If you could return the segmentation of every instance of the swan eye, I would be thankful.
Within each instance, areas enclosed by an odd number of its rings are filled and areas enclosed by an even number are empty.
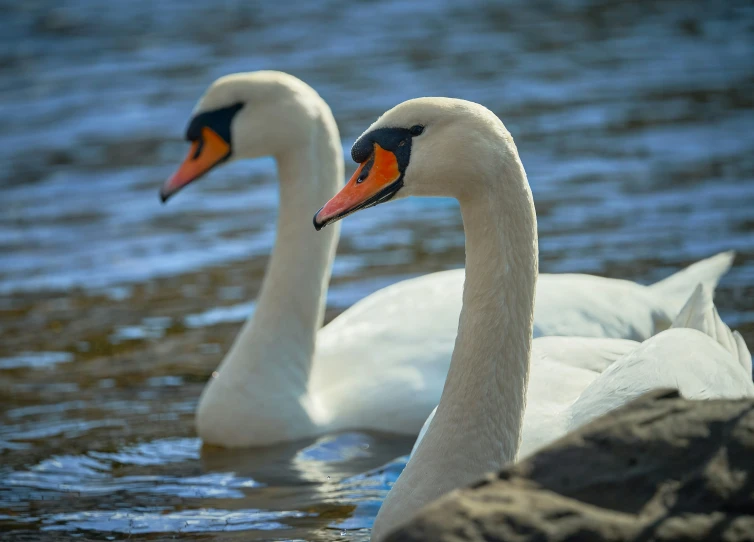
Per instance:
[[[416,125],[412,127],[411,127],[409,131],[412,136],[418,136],[422,134],[424,130],[424,126],[420,125]]]

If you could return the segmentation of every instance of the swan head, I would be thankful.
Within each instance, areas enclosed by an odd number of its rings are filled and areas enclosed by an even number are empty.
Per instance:
[[[236,160],[279,155],[290,150],[304,147],[312,135],[312,118],[318,117],[327,106],[316,92],[301,80],[282,72],[260,71],[234,74],[219,78],[208,88],[195,107],[185,133],[185,138],[191,145],[188,155],[173,175],[165,182],[160,191],[160,195],[163,202],[182,188],[201,177],[219,165]]]
[[[404,102],[386,112],[357,139],[351,150],[352,159],[360,165],[343,189],[315,214],[314,225],[318,230],[354,212],[394,199],[411,196],[465,198],[471,193],[478,192],[480,183],[495,182],[500,173],[490,175],[490,163],[500,163],[501,153],[503,159],[518,158],[512,138],[500,120],[490,111],[481,105],[464,100],[447,98],[419,98]]]

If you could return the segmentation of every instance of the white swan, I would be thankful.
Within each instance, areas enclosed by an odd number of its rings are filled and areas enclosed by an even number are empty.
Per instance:
[[[644,342],[605,369],[575,360],[572,364],[537,359],[531,364],[533,320],[538,261],[536,218],[530,188],[513,139],[497,117],[479,104],[452,99],[424,98],[405,102],[384,114],[353,144],[352,157],[362,165],[345,187],[314,216],[315,227],[320,228],[367,205],[409,195],[454,197],[459,201],[466,235],[466,277],[458,333],[445,386],[435,415],[408,464],[387,497],[374,524],[373,540],[378,540],[433,499],[513,460],[523,439],[524,446],[539,445],[653,387],[678,387],[683,395],[696,398],[754,396],[750,356],[743,341],[730,333],[715,313],[701,320],[713,322],[704,330],[715,330],[714,337],[692,329],[670,329]],[[698,320],[688,306],[679,317],[687,323]],[[694,294],[689,306],[700,306],[701,289]],[[585,341],[578,339],[568,350],[574,355]]]
[[[340,429],[358,428],[416,434],[440,397],[455,338],[464,277],[463,270],[441,272],[397,283],[360,301],[320,331],[338,232],[336,227],[316,235],[308,217],[343,185],[342,149],[336,124],[328,106],[312,88],[294,77],[280,72],[255,72],[226,76],[213,83],[197,104],[186,134],[193,145],[184,163],[162,188],[163,201],[219,164],[233,160],[271,155],[277,160],[280,184],[280,203],[276,240],[253,317],[248,320],[201,396],[196,417],[198,435],[207,443],[229,447],[257,446],[298,439]],[[534,335],[571,335],[619,337],[643,339],[668,326],[697,281],[714,286],[730,265],[733,253],[724,253],[700,262],[652,286],[585,275],[540,275]]]

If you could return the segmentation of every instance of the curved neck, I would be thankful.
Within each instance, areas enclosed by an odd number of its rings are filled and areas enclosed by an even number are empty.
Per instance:
[[[377,540],[391,529],[411,517],[422,506],[453,489],[473,482],[486,472],[498,469],[515,458],[520,441],[528,380],[533,324],[534,299],[538,268],[536,217],[531,194],[524,170],[516,153],[502,148],[498,164],[490,164],[481,175],[489,175],[490,179],[473,182],[485,192],[459,199],[466,237],[466,274],[458,333],[445,386],[434,418],[411,459],[386,499],[375,523],[373,539]]]
[[[331,269],[339,234],[339,227],[316,233],[311,223],[311,216],[342,186],[344,177],[341,142],[333,119],[317,118],[314,122],[309,146],[291,150],[275,156],[279,174],[280,197],[276,239],[257,301],[255,313],[242,330],[227,357],[226,363],[240,364],[253,373],[255,386],[279,394],[284,392],[299,397],[306,389],[314,350],[316,333],[322,324]]]
[[[521,168],[521,182],[498,186],[500,193],[460,202],[466,238],[466,274],[458,334],[447,379],[434,421],[447,449],[457,445],[471,469],[469,482],[489,470],[498,469],[515,458],[519,446],[529,372],[535,288],[538,270],[538,254],[535,211],[525,174]],[[452,427],[453,440],[448,438]]]

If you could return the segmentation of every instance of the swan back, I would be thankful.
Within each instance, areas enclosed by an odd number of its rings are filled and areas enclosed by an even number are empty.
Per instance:
[[[726,349],[741,365],[748,374],[752,375],[752,359],[748,348],[739,332],[731,330],[721,319],[713,302],[713,294],[711,289],[703,284],[699,284],[680,311],[672,324],[671,328],[684,328],[695,329],[709,336]]]
[[[751,358],[747,347],[739,333],[732,332],[720,318],[712,302],[711,290],[700,284],[684,306],[671,328],[645,341],[634,350],[607,368],[599,378],[586,389],[571,410],[569,429],[575,429],[602,413],[610,411],[651,389],[668,388],[676,389],[687,399],[737,398],[754,396],[754,384],[751,378]]]
[[[733,263],[735,256],[735,251],[725,251],[695,263],[680,271],[658,282],[647,287],[650,291],[652,297],[661,300],[664,311],[668,316],[668,323],[672,322],[680,310],[688,300],[690,293],[697,284],[702,284],[713,292],[721,277],[728,272]]]

